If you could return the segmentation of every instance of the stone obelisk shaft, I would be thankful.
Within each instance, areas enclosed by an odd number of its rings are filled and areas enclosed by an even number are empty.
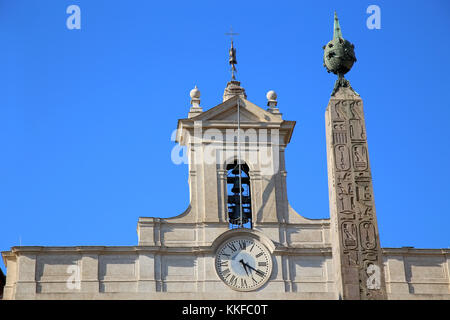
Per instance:
[[[331,236],[333,248],[333,258],[337,291],[340,299],[364,300],[369,299],[386,299],[386,288],[384,276],[383,263],[373,194],[372,181],[368,152],[362,99],[349,88],[341,87],[330,100],[326,112],[326,129],[330,210],[331,226]]]

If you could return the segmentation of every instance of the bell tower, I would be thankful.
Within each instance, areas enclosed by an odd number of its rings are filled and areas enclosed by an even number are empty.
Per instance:
[[[201,96],[199,88],[195,87],[190,93],[191,105],[187,118],[178,120],[176,142],[185,147],[189,162],[189,173],[190,205],[184,213],[176,217],[163,219],[153,218],[140,218],[138,224],[139,244],[146,244],[148,238],[152,244],[152,238],[147,236],[146,232],[156,232],[157,228],[153,223],[172,224],[186,224],[186,229],[191,227],[198,230],[196,239],[199,243],[211,243],[220,234],[229,229],[246,228],[273,233],[276,241],[286,242],[286,229],[279,226],[289,223],[302,223],[305,219],[293,211],[288,202],[287,197],[285,159],[284,153],[293,133],[295,121],[284,120],[278,106],[276,93],[270,90],[267,94],[267,108],[263,109],[248,100],[245,90],[236,79],[236,49],[232,41],[230,51],[231,79],[227,84],[220,104],[205,111],[201,104]]]

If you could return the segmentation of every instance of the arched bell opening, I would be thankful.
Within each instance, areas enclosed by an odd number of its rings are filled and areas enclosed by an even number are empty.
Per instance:
[[[241,228],[247,228],[252,229],[251,193],[250,186],[250,182],[249,169],[248,165],[243,162],[240,165],[237,160],[232,163],[228,164],[226,168],[227,172],[227,191],[228,195],[227,199],[228,213],[228,221],[230,225],[230,229]]]

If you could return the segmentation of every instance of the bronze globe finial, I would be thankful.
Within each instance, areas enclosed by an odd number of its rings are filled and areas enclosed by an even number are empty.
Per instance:
[[[334,14],[334,22],[333,39],[328,44],[323,47],[324,51],[323,61],[324,59],[324,66],[330,74],[331,72],[339,76],[335,84],[335,86],[331,95],[334,96],[334,95],[340,87],[349,87],[354,92],[350,85],[349,81],[344,78],[345,74],[350,71],[353,65],[357,60],[354,51],[354,45],[343,38],[341,29],[336,12]]]

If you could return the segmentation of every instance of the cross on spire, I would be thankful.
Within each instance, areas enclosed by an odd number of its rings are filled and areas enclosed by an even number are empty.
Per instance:
[[[226,33],[225,34],[225,35],[230,36],[231,41],[233,41],[233,36],[238,35],[240,34],[238,33],[234,33],[231,25],[230,28],[230,32]]]

